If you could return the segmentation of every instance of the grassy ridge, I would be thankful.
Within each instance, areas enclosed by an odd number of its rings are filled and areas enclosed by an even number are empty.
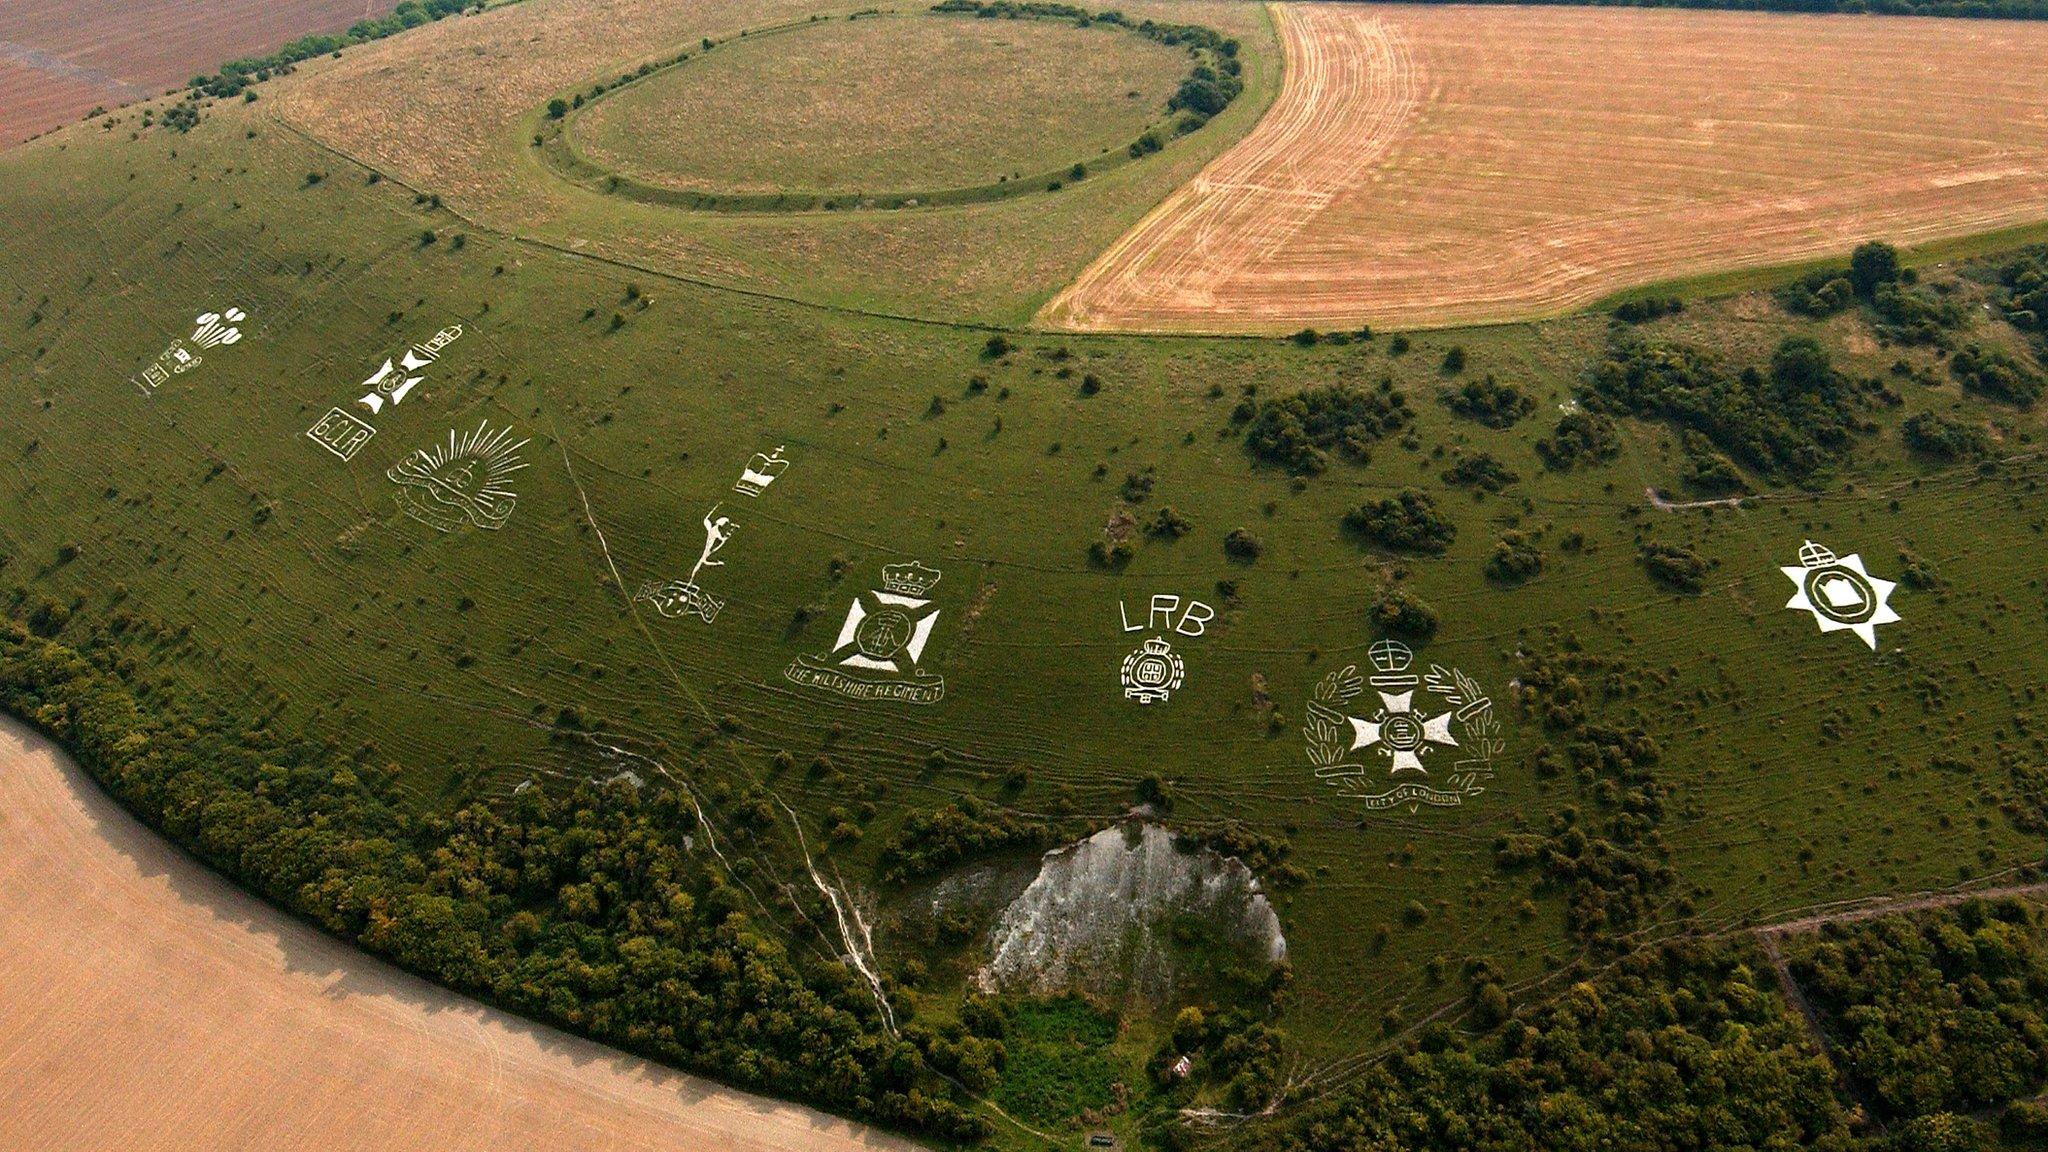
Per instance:
[[[1539,978],[1577,953],[1563,891],[1494,867],[1494,839],[1582,802],[1575,779],[1535,771],[1544,726],[1507,705],[1527,649],[1568,644],[1668,676],[1606,709],[1656,738],[1669,808],[1659,831],[1678,882],[1652,903],[1649,932],[1730,924],[1824,901],[1943,885],[2039,859],[2040,841],[2007,817],[2014,720],[2043,679],[2048,610],[2031,556],[2044,528],[2038,418],[1961,393],[1929,350],[1880,347],[1859,315],[1799,321],[1758,296],[1698,305],[1644,330],[1758,366],[1784,334],[1813,333],[1848,372],[1884,377],[1898,358],[1924,371],[1812,492],[1772,490],[1743,510],[1665,514],[1645,507],[1646,485],[1679,492],[1685,451],[1671,428],[1625,420],[1619,459],[1563,474],[1534,452],[1606,337],[1598,316],[1423,337],[1304,348],[1276,341],[1013,336],[1015,351],[990,359],[979,333],[729,294],[503,237],[368,176],[261,117],[262,103],[212,114],[187,136],[85,127],[0,156],[0,211],[20,225],[0,264],[0,582],[103,620],[119,601],[145,607],[187,642],[149,674],[206,689],[257,677],[277,690],[277,722],[321,725],[394,766],[407,809],[431,815],[538,780],[616,774],[624,760],[559,732],[565,712],[612,744],[687,773],[725,814],[764,786],[797,809],[818,846],[835,808],[873,803],[861,840],[829,850],[846,877],[863,879],[904,814],[974,793],[1032,813],[1114,818],[1148,774],[1171,779],[1179,821],[1236,819],[1289,842],[1306,880],[1278,897],[1296,976],[1285,1023],[1306,1067],[1335,1070],[1386,1040],[1388,1009],[1411,1021],[1463,995],[1442,980],[1462,956],[1486,956],[1509,984]],[[1368,606],[1397,577],[1441,617],[1425,657],[1466,671],[1501,702],[1507,748],[1490,789],[1457,810],[1366,812],[1315,780],[1299,731],[1311,689],[1375,639]],[[926,661],[948,685],[932,707],[861,705],[789,684],[789,662],[827,649],[847,603],[892,563],[936,566],[941,620]],[[1369,388],[1388,374],[1412,401],[1414,428],[1301,484],[1248,458],[1230,418],[1246,385],[1265,398],[1338,381]],[[485,420],[529,438],[506,527],[439,535],[401,514],[386,467]],[[1937,579],[1899,592],[1880,655],[1782,609],[1799,543],[1810,537],[1896,578],[1910,551]],[[465,331],[351,464],[326,455],[303,432],[389,355],[457,321]],[[1116,671],[1140,637],[1119,624],[1158,593],[1200,598],[1222,609],[1205,636],[1176,641],[1189,677],[1167,705],[1142,709],[1122,698]],[[1347,510],[1413,486],[1429,493],[1458,529],[1441,558],[1395,557],[1345,532]],[[659,618],[621,592],[687,574],[703,542],[702,516],[721,500],[739,530],[705,584],[728,602],[715,624]],[[1506,430],[1455,417],[1437,398],[1450,345],[1536,400],[1536,412]],[[205,310],[247,309],[244,339],[146,397],[127,378]],[[1995,430],[2002,465],[1935,465],[1907,455],[1897,425],[1931,410]],[[1098,568],[1087,551],[1121,511],[1148,522],[1166,504],[1192,521],[1179,540],[1143,539],[1126,567]],[[1710,566],[1697,596],[1653,585],[1637,558],[1650,542],[1691,548]],[[1522,479],[1483,499],[1441,481],[1454,453],[1485,450]],[[1547,557],[1539,578],[1509,587],[1484,575],[1497,539],[1527,532]],[[786,445],[791,470],[759,501],[729,490],[751,452]],[[1970,338],[2025,346],[1974,308]],[[1223,552],[1238,527],[1265,546],[1250,564]]]

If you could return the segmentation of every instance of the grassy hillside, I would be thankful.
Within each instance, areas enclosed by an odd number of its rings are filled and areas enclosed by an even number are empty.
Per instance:
[[[465,191],[379,178],[270,116],[270,99],[215,107],[189,135],[142,128],[132,112],[0,155],[0,212],[15,225],[0,266],[0,578],[14,613],[62,639],[129,611],[177,636],[136,676],[214,695],[392,767],[405,809],[428,817],[539,785],[663,769],[692,783],[719,822],[766,796],[788,803],[847,882],[877,894],[886,969],[934,959],[900,933],[913,903],[879,878],[880,853],[908,816],[972,796],[1037,819],[1107,823],[1166,780],[1172,821],[1197,829],[1233,820],[1284,845],[1295,874],[1269,869],[1294,972],[1281,1023],[1297,1083],[1337,1083],[1435,1009],[1464,1003],[1460,964],[1483,957],[1517,988],[1639,939],[1768,919],[1818,903],[1989,877],[2041,858],[2030,710],[2046,674],[2038,412],[1964,391],[1936,348],[1884,338],[1869,306],[1812,320],[1760,293],[1690,306],[1630,331],[1767,372],[1782,338],[1810,335],[1861,395],[1839,451],[1802,475],[1737,460],[1742,508],[1653,508],[1644,489],[1700,500],[1683,478],[1729,448],[1689,440],[1673,419],[1620,417],[1612,457],[1554,469],[1540,452],[1611,347],[1605,315],[1482,330],[1330,342],[1010,336],[858,314],[701,286],[659,260],[635,267],[454,215]],[[1317,778],[1301,731],[1319,682],[1368,658],[1375,602],[1396,585],[1436,611],[1421,660],[1459,669],[1491,695],[1502,730],[1492,780],[1458,807],[1372,810]],[[937,571],[938,622],[920,664],[946,684],[937,703],[858,702],[787,678],[793,661],[830,652],[849,603],[912,560]],[[1311,476],[1256,458],[1238,411],[1337,383],[1373,395],[1389,378],[1413,421]],[[390,470],[485,423],[520,442],[508,518],[442,533],[407,512]],[[1783,608],[1809,538],[1901,584],[1875,651]],[[2001,348],[2031,367],[2029,338],[1991,313],[1981,270],[1928,269],[1922,281],[1960,304],[1946,343]],[[1427,495],[1456,530],[1439,554],[1377,542],[1345,515],[1409,488]],[[243,309],[242,336],[151,391],[132,381],[198,314]],[[666,617],[636,592],[690,574],[715,505],[733,532],[699,584],[723,603],[714,620]],[[1137,706],[1117,679],[1125,656],[1150,634],[1169,634],[1187,677],[1163,705]],[[460,325],[404,400],[373,414],[353,402],[382,361]],[[1930,412],[1983,434],[1983,460],[1909,453],[1900,428]],[[1162,593],[1217,609],[1202,636],[1123,631]],[[346,462],[306,436],[336,406],[376,429]],[[1701,566],[1689,590],[1652,579],[1646,545],[1689,549]],[[1601,847],[1575,867],[1501,849],[1550,837],[1570,853],[1572,821]],[[752,454],[782,447],[788,469],[758,498],[732,490]],[[1494,494],[1444,478],[1482,451],[1516,478]],[[1486,389],[1444,400],[1489,375],[1526,396],[1528,412],[1506,427]],[[1140,1016],[1118,1052],[1132,1078],[1167,1021]],[[1494,556],[1509,535],[1542,553],[1541,573],[1504,578]],[[954,1012],[959,970],[941,962],[923,994],[932,1018]],[[777,274],[806,279],[838,258],[828,242]],[[993,269],[1031,258],[1029,238],[979,254]],[[1144,532],[1168,506],[1187,520],[1183,534]],[[1109,528],[1132,552],[1090,556]],[[1256,557],[1225,547],[1240,528],[1259,540]],[[790,922],[790,937],[820,947],[816,926]]]

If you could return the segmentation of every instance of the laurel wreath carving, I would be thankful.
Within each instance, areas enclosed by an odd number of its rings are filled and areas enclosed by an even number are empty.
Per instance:
[[[1490,775],[1492,759],[1505,752],[1505,740],[1500,736],[1501,726],[1483,689],[1462,671],[1432,664],[1423,685],[1456,711],[1469,741],[1461,747],[1469,754],[1455,763],[1454,790],[1473,796],[1484,790],[1479,778]],[[1341,707],[1364,692],[1365,682],[1355,665],[1348,665],[1321,678],[1307,707],[1303,733],[1308,759],[1319,775],[1345,765],[1350,751],[1350,724]],[[1349,793],[1362,790],[1351,780],[1332,781]]]

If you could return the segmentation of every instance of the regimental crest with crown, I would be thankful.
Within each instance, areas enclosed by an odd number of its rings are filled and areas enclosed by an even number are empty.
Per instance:
[[[853,699],[901,701],[927,705],[943,699],[944,679],[922,667],[922,662],[940,615],[929,594],[942,578],[938,570],[916,561],[883,567],[881,588],[854,599],[830,653],[797,658],[784,672],[792,683],[830,690]]]
[[[248,315],[239,308],[230,307],[220,312],[205,312],[195,318],[193,335],[188,339],[174,339],[133,381],[146,394],[151,394],[174,375],[181,375],[203,363],[197,352],[238,343],[242,336],[239,325]]]
[[[784,447],[779,445],[769,453],[755,453],[743,471],[741,477],[733,486],[734,491],[750,497],[758,497],[787,469],[789,461],[783,457]]]
[[[1183,658],[1173,652],[1169,641],[1162,637],[1152,637],[1145,640],[1138,649],[1128,655],[1121,665],[1121,679],[1126,697],[1143,705],[1165,703],[1172,691],[1180,687],[1186,677]]]
[[[1309,758],[1317,777],[1376,811],[1405,805],[1411,813],[1423,806],[1454,807],[1483,792],[1494,773],[1493,762],[1506,748],[1491,702],[1477,683],[1460,671],[1431,663],[1426,674],[1417,675],[1414,651],[1398,641],[1381,640],[1368,649],[1369,679],[1353,664],[1322,678],[1308,706],[1304,732]],[[1369,711],[1351,703],[1364,696],[1369,682],[1373,694]]]
[[[1850,629],[1874,651],[1878,648],[1876,629],[1879,625],[1898,622],[1902,619],[1889,605],[1889,597],[1897,583],[1869,576],[1858,553],[1840,559],[1826,547],[1807,539],[1800,550],[1798,566],[1784,566],[1779,570],[1795,583],[1796,592],[1785,608],[1812,613],[1822,633]]]

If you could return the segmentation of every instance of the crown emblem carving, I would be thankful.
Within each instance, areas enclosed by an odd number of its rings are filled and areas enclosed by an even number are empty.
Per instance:
[[[755,453],[732,490],[748,496],[758,496],[774,482],[788,467],[788,460],[783,457],[784,446],[777,446],[771,453]]]
[[[941,579],[941,572],[916,561],[906,564],[888,565],[883,568],[882,587],[884,591],[908,597],[921,598]]]

